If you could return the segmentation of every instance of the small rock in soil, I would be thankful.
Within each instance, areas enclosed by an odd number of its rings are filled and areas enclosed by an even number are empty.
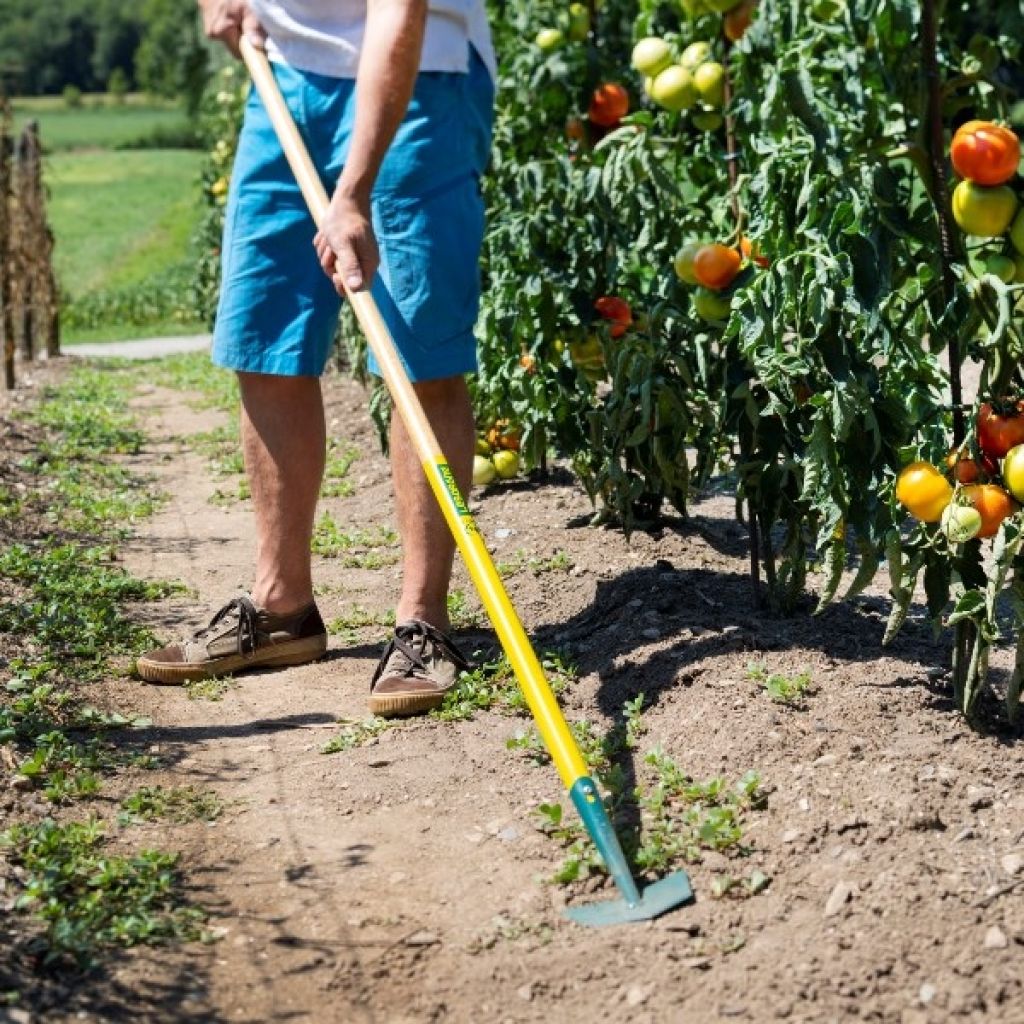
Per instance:
[[[857,891],[856,885],[841,879],[834,887],[825,904],[824,915],[827,918],[836,916],[845,911],[847,906]]]
[[[787,829],[782,835],[781,839],[783,843],[788,844],[796,842],[800,838],[801,834],[800,830],[796,829]]]
[[[626,997],[626,1002],[629,1007],[636,1007],[642,1005],[649,999],[654,990],[654,985],[648,986],[632,986],[627,990]]]
[[[1020,873],[1024,868],[1024,856],[1017,853],[1005,854],[1001,859],[1001,866],[1004,872],[1010,876],[1014,876]]]
[[[966,792],[968,804],[971,810],[980,810],[991,806],[994,798],[994,791],[991,787],[983,786],[968,785]]]
[[[422,929],[409,936],[404,940],[405,945],[415,947],[424,947],[439,944],[440,940],[436,934],[427,930]]]
[[[920,987],[918,997],[920,1002],[926,1005],[933,1000],[937,993],[937,989],[935,985],[925,981]]]
[[[1006,948],[1009,943],[1005,934],[999,926],[993,925],[986,931],[984,939],[984,947],[987,949],[999,949]]]
[[[527,1002],[531,1001],[533,997],[533,986],[531,982],[516,989],[516,995],[521,999]]]

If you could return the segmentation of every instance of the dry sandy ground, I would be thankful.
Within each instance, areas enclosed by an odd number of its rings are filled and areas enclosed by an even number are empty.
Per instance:
[[[165,761],[157,782],[211,787],[230,805],[215,824],[151,825],[138,829],[137,841],[181,850],[194,896],[212,909],[218,943],[128,954],[48,1020],[376,1022],[537,1022],[886,1021],[1023,1021],[1024,770],[1019,736],[973,734],[953,715],[941,671],[945,656],[918,615],[891,649],[879,647],[886,600],[877,594],[813,618],[753,613],[745,574],[744,529],[730,521],[731,500],[712,498],[695,508],[692,522],[633,537],[587,528],[588,501],[566,478],[540,487],[523,482],[475,498],[481,526],[499,559],[566,553],[574,568],[538,576],[522,571],[508,581],[521,615],[541,646],[569,646],[580,674],[563,699],[569,717],[611,726],[626,700],[644,693],[647,729],[639,754],[660,744],[695,779],[758,770],[770,797],[746,822],[749,856],[738,864],[717,853],[690,867],[697,902],[650,924],[589,932],[560,918],[564,902],[609,898],[592,883],[567,889],[546,883],[563,855],[556,842],[535,829],[537,803],[562,799],[555,773],[505,748],[526,721],[490,712],[456,724],[422,719],[383,734],[373,743],[330,756],[319,753],[339,719],[361,719],[382,630],[371,625],[333,638],[329,657],[318,665],[244,677],[217,702],[188,699],[184,691],[113,680],[94,698],[153,717],[143,742]],[[249,580],[253,528],[247,503],[219,509],[208,501],[217,484],[187,438],[222,421],[221,413],[197,412],[182,393],[153,388],[137,399],[153,444],[136,460],[172,497],[124,553],[127,568],[146,576],[182,579],[195,591],[141,611],[164,636],[202,624],[212,608]],[[353,495],[324,502],[340,524],[366,527],[393,521],[387,471],[367,424],[363,391],[336,378],[328,387],[332,432],[358,445]],[[350,570],[318,558],[316,572],[325,619],[362,608],[386,613],[398,586],[397,566]],[[781,673],[811,672],[816,690],[796,709],[774,704],[747,676],[751,660]],[[764,893],[745,899],[712,899],[712,877],[756,869],[773,879]],[[645,773],[640,755],[625,770]]]

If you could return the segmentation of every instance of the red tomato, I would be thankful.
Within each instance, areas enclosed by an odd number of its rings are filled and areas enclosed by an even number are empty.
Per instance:
[[[964,488],[964,495],[970,503],[982,515],[982,527],[976,537],[989,538],[996,534],[1002,521],[1015,511],[1015,503],[1008,493],[996,484],[974,484]]]
[[[951,143],[950,154],[953,167],[961,177],[985,186],[994,186],[1006,183],[1016,174],[1020,158],[1020,143],[1015,133],[1008,128],[989,121],[974,120],[964,124],[955,134]]]
[[[588,117],[595,124],[602,127],[609,128],[616,126],[619,122],[629,111],[629,99],[627,91],[620,85],[616,83],[603,83],[594,90],[588,109]]]
[[[615,296],[602,296],[595,301],[595,309],[602,318],[613,323],[609,331],[612,338],[617,338],[622,336],[633,321],[631,309],[627,301]]]
[[[951,472],[957,482],[963,484],[970,484],[976,482],[982,473],[982,468],[977,461],[957,450],[953,450],[946,459],[947,470]]]
[[[995,407],[990,403],[986,403],[981,406],[977,419],[977,431],[978,441],[983,454],[995,459],[1002,458],[1012,448],[1024,441],[1024,401],[1013,403],[1004,403]]]

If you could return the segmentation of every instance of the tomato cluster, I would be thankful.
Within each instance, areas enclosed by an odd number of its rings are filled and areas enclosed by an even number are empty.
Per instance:
[[[988,252],[984,268],[1007,283],[1024,281],[1024,214],[1014,185],[1021,156],[1020,140],[1012,130],[995,122],[974,120],[966,123],[955,133],[949,150],[953,166],[962,179],[953,191],[952,204],[954,218],[965,234],[994,241],[1008,235],[1008,241]]]
[[[976,537],[984,539],[995,535],[1003,521],[1018,509],[1017,502],[1024,502],[1024,400],[982,403],[975,421],[975,436],[969,450],[961,449],[951,452],[945,463],[953,484],[934,466],[926,462],[917,462],[905,468],[897,479],[896,496],[913,517],[923,522],[941,522],[942,530],[951,542],[958,543]]]

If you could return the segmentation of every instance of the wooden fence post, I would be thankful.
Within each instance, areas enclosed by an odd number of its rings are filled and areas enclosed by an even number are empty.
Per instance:
[[[6,388],[11,391],[15,386],[15,344],[11,298],[11,284],[13,248],[11,236],[11,168],[12,157],[11,134],[11,112],[9,104],[5,97],[0,99],[0,334],[3,340],[4,379]]]
[[[35,264],[32,247],[32,240],[35,212],[32,179],[32,124],[26,126],[17,142],[15,161],[15,203],[12,218],[14,285],[13,289],[20,337],[22,359],[32,361],[35,353],[34,334]]]

